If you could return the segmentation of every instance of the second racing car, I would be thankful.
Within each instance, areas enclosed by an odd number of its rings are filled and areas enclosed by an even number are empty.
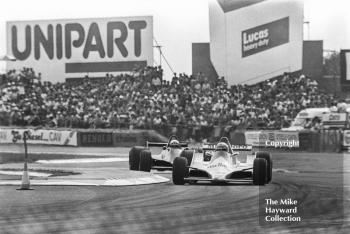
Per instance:
[[[182,185],[186,183],[195,183],[201,181],[208,181],[214,183],[229,183],[236,182],[252,183],[255,185],[263,185],[269,183],[272,179],[272,169],[273,163],[270,153],[266,152],[258,152],[254,153],[252,150],[252,146],[242,145],[232,146],[227,138],[223,136],[217,144],[210,144],[204,145],[201,149],[194,153],[192,158],[190,160],[186,158],[182,157],[175,158],[173,165],[173,172],[172,176],[174,185]]]
[[[162,170],[172,170],[175,158],[180,157],[186,158],[189,162],[192,159],[193,151],[188,148],[188,142],[180,142],[176,136],[171,136],[167,142],[146,142],[146,147],[138,146],[134,146],[129,152],[129,170],[137,170],[149,172],[151,169]],[[151,150],[155,148],[161,149],[160,153],[152,153]]]

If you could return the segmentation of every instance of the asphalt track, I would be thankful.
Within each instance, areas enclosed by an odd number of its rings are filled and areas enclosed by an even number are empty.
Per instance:
[[[215,185],[207,184],[176,186],[170,182],[162,184],[119,187],[84,186],[35,186],[33,191],[17,191],[15,186],[0,186],[0,233],[350,233],[350,227],[350,154],[273,153],[274,165],[273,182],[261,188],[250,185]],[[263,217],[259,211],[259,202],[266,198],[291,198],[298,201],[298,214],[302,220],[294,223],[281,223],[277,222],[267,223],[259,222],[259,218]],[[119,162],[116,170],[127,167],[127,162]],[[172,174],[161,174],[169,179]]]

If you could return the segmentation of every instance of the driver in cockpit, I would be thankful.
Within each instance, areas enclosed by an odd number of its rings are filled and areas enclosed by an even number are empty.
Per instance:
[[[227,144],[223,142],[219,142],[216,146],[215,149],[214,158],[223,157],[228,159],[229,158],[228,151],[229,153],[229,148],[228,144]]]
[[[175,148],[173,149],[177,148],[181,148],[180,142],[177,140],[171,140],[169,144],[170,149],[171,148]]]

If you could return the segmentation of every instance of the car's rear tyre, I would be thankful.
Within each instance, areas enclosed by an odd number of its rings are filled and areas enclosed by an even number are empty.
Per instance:
[[[142,150],[140,154],[140,163],[139,167],[140,171],[150,172],[152,167],[152,161],[151,152],[148,150]]]
[[[129,152],[129,169],[132,170],[139,170],[140,156],[141,151],[145,149],[145,147],[139,146],[133,146]]]
[[[186,158],[187,160],[188,165],[192,165],[191,164],[193,157],[194,151],[192,150],[183,150],[180,155],[180,157]]]
[[[273,163],[271,155],[269,152],[257,152],[256,157],[257,158],[264,158],[267,162],[267,173],[266,177],[267,181],[266,181],[267,183],[271,182],[272,178],[272,173]]]
[[[253,184],[256,185],[263,185],[266,183],[267,179],[266,180],[267,174],[267,161],[263,158],[255,158],[253,164]]]
[[[173,171],[172,175],[173,183],[176,185],[184,185],[185,183],[185,182],[184,178],[188,176],[189,169],[188,168],[188,162],[186,158],[184,157],[176,157],[173,163]]]

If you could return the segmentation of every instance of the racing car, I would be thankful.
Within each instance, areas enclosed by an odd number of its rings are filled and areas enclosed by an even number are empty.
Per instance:
[[[252,146],[246,145],[240,145],[232,146],[226,137],[222,137],[218,144],[211,144],[203,145],[202,148],[195,152],[191,160],[184,157],[175,158],[173,165],[172,179],[175,185],[182,185],[186,183],[195,183],[201,181],[207,181],[221,183],[239,182],[252,183],[255,185],[264,185],[268,183],[272,180],[272,168],[273,164],[271,155],[267,152],[258,152],[254,153],[252,150]]]
[[[136,146],[132,147],[129,153],[129,169],[149,172],[151,169],[162,170],[173,170],[173,162],[175,158],[179,157],[183,157],[187,159],[187,162],[191,161],[193,154],[193,150],[189,150],[188,143],[184,142],[180,142],[176,136],[171,136],[167,142],[146,142],[146,147]],[[154,147],[157,148],[161,148],[161,152],[158,154],[152,154],[150,149]]]

